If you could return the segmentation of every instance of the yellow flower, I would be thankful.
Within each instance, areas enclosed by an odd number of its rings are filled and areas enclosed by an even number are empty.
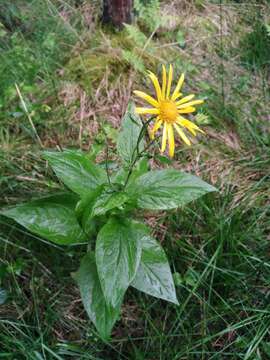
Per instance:
[[[173,74],[173,69],[171,64],[167,75],[165,66],[163,64],[162,73],[162,88],[156,75],[149,71],[148,74],[154,86],[156,93],[156,99],[141,91],[134,91],[134,94],[143,99],[153,106],[152,108],[145,108],[137,107],[135,111],[139,114],[148,114],[156,116],[155,122],[153,127],[150,131],[151,138],[153,139],[156,133],[163,124],[163,130],[161,151],[162,153],[166,150],[167,140],[169,144],[169,153],[170,157],[174,156],[175,145],[174,136],[174,131],[176,131],[180,137],[187,145],[191,145],[190,141],[183,130],[183,128],[187,129],[192,135],[196,136],[196,131],[204,133],[197,125],[182,116],[182,114],[192,113],[196,110],[194,106],[203,103],[203,100],[192,100],[196,96],[193,94],[183,97],[180,91],[184,81],[184,74],[181,75],[175,88],[171,95],[171,89]]]

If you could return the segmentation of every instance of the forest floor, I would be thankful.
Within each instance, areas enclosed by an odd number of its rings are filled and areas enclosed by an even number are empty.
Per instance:
[[[197,93],[207,100],[194,119],[207,132],[189,148],[179,143],[174,161],[158,158],[156,166],[173,166],[198,175],[218,188],[220,192],[204,198],[181,210],[151,216],[148,220],[156,237],[161,241],[173,268],[180,307],[175,306],[142,294],[133,289],[128,291],[122,310],[122,316],[114,328],[111,343],[104,343],[87,317],[81,302],[79,292],[69,274],[78,268],[79,260],[85,249],[56,246],[34,236],[4,217],[0,217],[0,359],[33,360],[66,359],[207,360],[220,359],[270,360],[270,225],[269,203],[270,151],[270,1],[226,1],[186,0],[162,1],[159,8],[157,0],[135,2],[137,15],[135,24],[118,33],[100,26],[100,1],[51,0],[13,1],[1,0],[0,5],[0,178],[1,207],[41,196],[61,186],[41,156],[41,149],[80,148],[103,160],[107,136],[113,154],[122,116],[134,89],[153,91],[145,75],[146,68],[160,74],[162,64],[173,64],[175,74],[186,73],[185,93]],[[26,112],[19,99],[18,91],[25,102]]]

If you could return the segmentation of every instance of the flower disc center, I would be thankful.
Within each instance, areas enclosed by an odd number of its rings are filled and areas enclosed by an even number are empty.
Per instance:
[[[175,103],[171,101],[162,101],[160,105],[160,116],[162,120],[167,122],[172,123],[176,121],[178,114],[178,112],[177,107]]]

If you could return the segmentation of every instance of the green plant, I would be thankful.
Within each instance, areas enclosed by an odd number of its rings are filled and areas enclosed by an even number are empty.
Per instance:
[[[123,164],[114,174],[91,162],[86,154],[73,150],[66,150],[62,152],[45,152],[44,156],[58,177],[72,192],[66,192],[49,196],[3,210],[2,214],[13,219],[32,232],[59,245],[74,245],[83,244],[87,245],[87,253],[83,258],[79,269],[73,276],[79,286],[85,309],[102,337],[108,340],[112,328],[119,315],[125,292],[130,285],[139,290],[178,305],[172,274],[164,251],[156,240],[151,235],[151,230],[143,223],[143,216],[137,209],[156,211],[175,209],[217,189],[194,176],[174,169],[168,169],[149,171],[148,167],[149,149],[155,141],[145,144],[144,137],[149,122],[142,124],[140,119],[134,112],[134,106],[130,104],[123,121],[123,127],[118,139],[118,152]]]
[[[254,70],[257,69],[265,69],[269,71],[270,62],[269,59],[270,43],[269,26],[262,21],[263,20],[259,18],[254,20],[252,32],[245,35],[241,42],[242,54],[241,59],[244,65]]]
[[[160,14],[160,5],[159,0],[147,0],[149,1],[141,0],[135,0],[134,3],[134,7],[138,17],[142,24],[146,29],[147,30],[151,32],[155,31],[161,24],[162,22],[162,18]]]

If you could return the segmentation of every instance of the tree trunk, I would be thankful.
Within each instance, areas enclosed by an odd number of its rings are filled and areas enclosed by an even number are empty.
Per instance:
[[[103,0],[103,22],[106,23],[110,23],[116,27],[120,29],[123,25],[123,23],[131,23],[132,19],[133,0]]]

